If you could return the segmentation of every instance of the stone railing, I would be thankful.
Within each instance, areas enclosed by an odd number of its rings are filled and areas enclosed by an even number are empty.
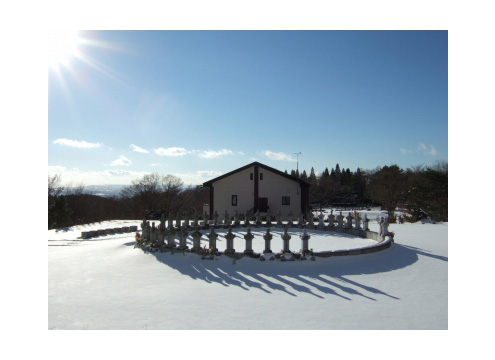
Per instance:
[[[126,226],[124,227],[110,228],[97,230],[85,231],[81,232],[81,238],[84,239],[88,239],[100,236],[105,235],[136,232],[137,230],[137,226]]]
[[[354,216],[350,213],[344,218],[341,212],[336,216],[331,213],[326,221],[321,213],[318,217],[318,222],[314,224],[314,220],[311,215],[308,222],[304,223],[302,213],[294,223],[291,213],[283,224],[280,215],[273,224],[269,215],[263,224],[258,211],[255,215],[255,220],[252,224],[247,216],[242,225],[235,215],[232,220],[226,212],[223,222],[218,222],[218,216],[214,217],[213,221],[206,221],[200,222],[197,217],[191,225],[188,220],[184,221],[177,219],[174,226],[173,219],[165,222],[163,217],[157,228],[154,222],[150,225],[150,221],[144,220],[141,224],[142,234],[139,246],[146,250],[159,251],[163,252],[175,250],[188,251],[205,254],[223,254],[237,257],[244,256],[259,257],[264,261],[264,255],[254,253],[252,249],[252,240],[251,227],[267,227],[266,232],[263,236],[265,243],[263,254],[273,253],[270,246],[273,236],[270,232],[270,228],[284,228],[284,233],[280,235],[283,240],[284,246],[280,254],[293,253],[289,249],[289,241],[291,237],[286,231],[290,228],[304,228],[301,238],[301,248],[300,252],[302,256],[309,252],[309,243],[310,235],[306,233],[307,229],[350,234],[358,237],[371,239],[377,242],[375,245],[354,249],[316,252],[311,252],[313,256],[325,257],[364,254],[383,250],[391,246],[393,240],[388,231],[388,223],[386,219],[379,220],[380,233],[370,231],[368,227],[369,220],[366,214],[362,219],[359,213]],[[246,243],[245,249],[241,254],[233,249],[233,240],[236,236],[231,231],[236,228],[246,228],[248,232],[244,236]],[[226,241],[226,250],[220,253],[216,246],[216,240],[219,235],[214,230],[219,228],[228,229],[227,235],[223,235]],[[208,249],[200,248],[200,241],[204,234],[209,240]],[[189,234],[193,240],[193,245],[191,249],[187,246],[187,238]],[[210,233],[201,233],[199,229],[209,229]],[[175,242],[176,234],[179,238],[179,247]]]

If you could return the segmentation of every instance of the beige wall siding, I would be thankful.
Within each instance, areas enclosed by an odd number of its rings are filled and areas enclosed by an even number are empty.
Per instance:
[[[221,217],[227,209],[229,216],[233,216],[236,209],[239,215],[243,214],[247,211],[254,207],[254,166],[239,172],[213,183],[214,195],[214,209]],[[233,195],[237,195],[237,206],[232,206],[231,201]],[[250,180],[250,173],[253,173],[253,180]]]
[[[268,198],[268,202],[269,210],[271,215],[277,215],[279,209],[284,217],[291,211],[295,217],[301,213],[301,191],[299,183],[269,171],[260,167],[258,172],[263,175],[263,180],[259,180],[259,197],[264,197]],[[290,196],[290,206],[286,205],[282,205],[282,196]]]

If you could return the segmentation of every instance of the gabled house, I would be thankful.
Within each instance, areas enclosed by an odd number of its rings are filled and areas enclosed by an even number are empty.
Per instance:
[[[309,209],[309,189],[310,183],[258,162],[254,162],[203,183],[203,187],[208,187],[210,191],[210,201],[209,205],[210,219],[215,211],[221,216],[226,210],[231,217],[237,209],[238,215],[243,215],[248,211],[250,215],[254,214],[258,209],[261,214],[269,212],[273,216],[280,212],[285,218],[290,211],[295,217],[301,213],[305,214]]]

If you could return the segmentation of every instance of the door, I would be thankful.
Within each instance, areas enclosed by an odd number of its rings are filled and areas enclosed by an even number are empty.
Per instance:
[[[258,207],[260,212],[267,212],[268,210],[268,198],[259,198],[258,201]]]

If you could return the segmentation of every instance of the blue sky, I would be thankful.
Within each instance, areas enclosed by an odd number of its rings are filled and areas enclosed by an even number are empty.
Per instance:
[[[147,173],[154,172],[179,176],[187,184],[198,184],[256,160],[283,171],[297,168],[295,153],[299,153],[299,170],[321,172],[326,167],[371,169],[395,163],[404,168],[448,159],[448,32],[443,31],[86,31],[70,38],[48,67],[48,173],[60,173],[64,182],[76,184],[127,184]],[[50,46],[52,50],[58,49],[65,34],[55,33]]]

